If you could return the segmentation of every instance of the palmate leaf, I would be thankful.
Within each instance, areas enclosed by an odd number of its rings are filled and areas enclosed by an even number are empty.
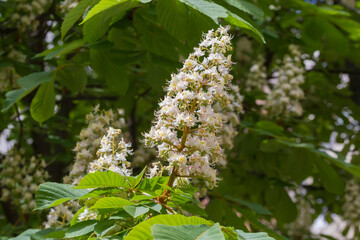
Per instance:
[[[182,215],[178,214],[176,215],[159,215],[142,222],[135,226],[124,239],[125,240],[136,240],[140,239],[145,240],[152,239],[151,229],[154,224],[160,224],[173,226],[190,225],[200,225],[198,224],[212,225],[210,221],[204,219],[199,217],[186,217]]]
[[[222,232],[218,223],[212,226],[203,224],[201,225],[192,225],[170,226],[161,224],[157,224],[153,225],[151,229],[154,240],[226,240]]]
[[[48,182],[40,185],[35,197],[36,206],[36,210],[40,210],[58,205],[69,200],[72,200],[80,198],[90,192],[89,190],[81,189],[74,189],[72,185],[63,184],[52,182]]]
[[[111,172],[113,171],[109,171],[107,172],[98,172],[90,173],[84,177],[76,188],[78,189],[95,188],[116,187],[118,187],[128,189],[130,188],[130,186],[127,182],[125,177],[117,173]]]

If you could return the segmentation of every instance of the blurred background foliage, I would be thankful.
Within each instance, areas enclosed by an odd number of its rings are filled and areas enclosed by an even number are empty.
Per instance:
[[[159,99],[164,95],[163,86],[200,40],[202,33],[219,25],[232,25],[233,42],[234,80],[241,90],[244,110],[233,149],[228,151],[228,163],[226,169],[218,169],[222,182],[204,198],[208,218],[224,225],[252,231],[265,231],[278,239],[358,239],[360,235],[360,194],[345,186],[360,177],[359,157],[360,51],[360,2],[352,0],[333,1],[315,0],[140,0],[94,0],[68,1],[46,0],[26,1],[0,0],[0,99],[1,159],[5,159],[9,148],[23,149],[25,158],[40,154],[46,161],[51,181],[61,182],[74,158],[73,151],[81,129],[86,126],[85,117],[98,103],[102,109],[124,109],[130,139],[135,149],[141,145],[142,133],[149,129]],[[268,91],[253,91],[246,88],[250,70],[258,58],[262,56],[266,83],[270,86],[291,44],[297,45],[301,52],[305,82],[301,86],[305,97],[300,101],[303,111],[301,116],[272,116],[262,107],[267,100]],[[2,201],[0,213],[0,234],[3,240],[16,235],[28,228],[40,226],[45,216],[37,212],[26,214],[8,201]],[[352,199],[356,210],[349,210],[346,200]],[[321,226],[333,226],[323,232]]]

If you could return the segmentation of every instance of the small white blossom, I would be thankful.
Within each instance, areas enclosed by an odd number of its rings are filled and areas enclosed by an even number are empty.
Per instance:
[[[293,115],[298,116],[302,116],[303,110],[299,100],[304,99],[304,92],[299,86],[304,83],[304,68],[301,61],[301,53],[298,48],[298,47],[294,45],[289,46],[290,55],[285,55],[283,59],[282,64],[278,68],[279,77],[276,80],[276,82],[272,90],[268,96],[266,103],[264,107],[268,112],[270,116],[279,117],[283,116],[288,117]]]
[[[96,171],[105,171],[109,170],[120,174],[124,176],[129,176],[132,174],[132,170],[128,168],[132,165],[125,159],[132,154],[131,143],[126,143],[123,138],[119,138],[122,130],[110,127],[107,132],[107,135],[102,137],[100,149],[97,151],[98,159],[90,163],[89,172],[92,173]]]
[[[267,86],[267,77],[266,68],[264,64],[265,62],[265,58],[261,55],[259,55],[256,60],[254,64],[252,66],[249,71],[248,77],[245,83],[247,92],[248,91],[254,91],[252,90],[264,91],[264,87]]]
[[[89,209],[86,207],[85,207],[84,211],[79,215],[78,220],[81,221],[89,220],[93,220],[97,219],[98,215],[96,211]]]
[[[350,225],[359,226],[360,226],[360,184],[358,180],[353,179],[351,180],[350,180],[346,183],[344,199],[345,200],[343,205],[342,208],[344,212],[343,217],[344,215],[344,220],[346,220]]]
[[[44,160],[39,157],[34,156],[27,160],[24,156],[24,151],[12,149],[7,153],[6,157],[2,162],[2,168],[0,173],[1,179],[2,192],[0,200],[3,201],[10,201],[12,205],[16,206],[21,208],[23,214],[31,212],[35,208],[35,204],[34,200],[36,191],[39,185],[45,182],[49,175],[45,169]]]

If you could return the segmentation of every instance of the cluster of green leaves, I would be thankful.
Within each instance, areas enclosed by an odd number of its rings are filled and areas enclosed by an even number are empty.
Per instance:
[[[52,48],[34,56],[52,62],[57,59],[57,67],[53,70],[43,72],[33,73],[18,80],[21,89],[11,91],[7,93],[3,111],[7,110],[15,103],[30,93],[40,85],[30,107],[31,115],[37,122],[42,123],[53,115],[55,103],[54,81],[74,92],[83,92],[87,83],[87,77],[84,67],[87,63],[103,78],[111,89],[121,95],[126,93],[130,83],[129,72],[135,71],[134,67],[139,64],[152,64],[159,66],[164,73],[164,67],[172,67],[177,66],[179,54],[186,56],[191,48],[200,38],[202,31],[214,27],[220,18],[233,25],[244,29],[259,40],[264,42],[263,36],[252,22],[248,21],[232,12],[227,8],[214,2],[202,1],[159,1],[149,4],[152,1],[121,0],[123,1],[107,0],[97,1],[83,0],[67,14],[61,26],[61,39],[65,38],[68,32],[78,20],[82,18],[82,39],[70,39],[63,44]],[[231,1],[224,1],[229,5],[251,14],[261,14],[261,10],[249,3],[242,4]],[[129,21],[123,18],[133,8],[133,27]],[[197,22],[199,20],[205,24],[198,28],[189,28],[193,21]],[[76,53],[70,60],[65,57],[71,53]],[[168,31],[162,31],[160,24]],[[141,39],[136,39],[139,34]],[[178,49],[173,49],[174,44]],[[179,31],[178,26],[183,28]],[[107,32],[108,36],[103,38]]]
[[[70,223],[69,227],[57,229],[29,229],[14,239],[26,239],[27,235],[38,239],[51,239],[55,238],[62,239],[90,239],[94,238],[111,239],[122,239],[126,240],[135,239],[171,239],[175,240],[188,239],[225,239],[252,239],[256,237],[269,240],[274,239],[263,233],[251,234],[228,227],[223,227],[218,224],[199,217],[187,217],[176,212],[182,212],[187,214],[204,215],[204,210],[198,206],[201,204],[192,198],[196,189],[190,186],[183,188],[170,188],[167,184],[169,177],[143,178],[145,168],[137,177],[126,177],[110,171],[90,173],[83,178],[77,186],[48,182],[40,186],[36,195],[36,211],[56,206],[70,200],[86,201],[85,206],[79,209]],[[78,218],[85,208],[98,212],[98,218],[92,220],[78,221]],[[170,194],[165,201],[159,201],[165,190]]]

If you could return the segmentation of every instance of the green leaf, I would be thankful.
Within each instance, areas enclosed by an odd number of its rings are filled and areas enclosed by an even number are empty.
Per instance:
[[[306,149],[310,152],[314,153],[323,158],[327,160],[336,166],[343,169],[356,176],[360,178],[360,167],[346,162],[344,158],[341,154],[337,153],[338,157],[336,158],[332,157],[323,151],[321,150],[316,149],[314,145],[310,143],[297,143],[283,138],[281,139],[276,139],[277,142],[281,143],[290,147],[301,148]]]
[[[275,231],[271,229],[267,226],[258,221],[257,218],[246,210],[238,209],[244,217],[246,219],[250,222],[250,224],[254,226],[255,227],[267,232],[271,237],[273,237],[278,240],[288,240],[285,236],[281,235]]]
[[[79,40],[75,40],[69,43],[67,43],[63,45],[55,51],[51,52],[52,53],[47,54],[44,52],[42,53],[46,54],[44,60],[49,60],[55,57],[67,54],[85,45],[87,41],[84,39],[77,39]],[[40,53],[39,57],[41,55]]]
[[[145,204],[142,205],[150,209],[159,213],[161,212],[162,208],[163,208],[161,204],[153,202]]]
[[[342,194],[344,190],[344,183],[342,179],[334,169],[326,162],[322,159],[318,158],[313,159],[315,160],[314,162],[319,172],[319,175],[322,183],[326,190],[329,192],[337,194]]]
[[[295,220],[297,216],[297,210],[296,206],[292,201],[289,196],[287,191],[282,187],[278,186],[275,187],[266,189],[265,195],[266,199],[266,202],[272,212],[273,216],[277,219],[278,222],[286,223],[291,222]]]
[[[66,15],[64,20],[61,26],[61,40],[62,40],[70,29],[78,20],[84,13],[87,8],[92,2],[94,0],[81,0],[77,5],[75,8],[71,9],[67,15]]]
[[[223,7],[215,3],[206,1],[204,0],[179,0],[179,1],[184,3],[194,9],[204,14],[209,17],[216,23],[218,23],[218,18],[227,18],[228,16],[227,10]]]
[[[162,177],[146,178],[144,178],[141,182],[136,188],[138,190],[147,193],[151,195],[155,195],[156,197],[155,191],[158,190],[163,189],[165,188],[160,185],[167,184],[169,177],[164,177],[160,176]]]
[[[65,65],[65,66],[59,69],[56,75],[56,79],[64,85],[70,90],[74,93],[83,92],[86,86],[87,82],[87,75],[83,65]]]
[[[147,168],[148,167],[144,167],[144,168],[140,174],[135,177],[135,181],[134,184],[133,188],[134,187],[138,186],[138,185],[141,181]]]
[[[218,223],[217,222],[214,226],[202,225],[192,225],[172,226],[157,224],[153,225],[151,229],[154,240],[226,240],[222,232]]]
[[[17,236],[18,237],[10,238],[8,239],[15,240],[35,240],[39,239],[44,240],[49,239],[49,238],[44,237],[55,229],[51,228],[48,228],[50,229],[28,229]]]
[[[84,177],[76,188],[78,189],[91,188],[95,188],[114,187],[119,187],[127,189],[130,188],[129,184],[126,182],[125,177],[117,173],[111,172],[113,171],[110,171],[106,172],[98,172],[90,173]]]
[[[125,95],[127,91],[129,85],[129,81],[128,76],[126,72],[126,68],[120,64],[116,64],[116,62],[110,58],[108,53],[106,51],[100,50],[91,49],[90,53],[92,64],[92,66],[97,73],[104,77],[110,89],[117,92],[121,95]]]
[[[35,196],[36,208],[35,210],[40,210],[58,205],[66,201],[80,198],[89,192],[88,190],[78,189],[73,189],[72,185],[63,184],[52,182],[46,182],[48,183],[41,184],[38,189]]]
[[[205,32],[210,29],[214,27],[212,22],[209,22],[207,16],[200,13],[196,10],[177,0],[158,0],[157,3],[156,8],[158,20],[170,34],[178,39],[184,40],[188,43],[190,43],[190,46],[194,45],[198,42],[201,37],[202,32]],[[187,27],[191,25],[193,27]]]
[[[53,71],[50,71],[46,72],[41,72],[33,73],[19,79],[18,80],[18,84],[23,88],[15,90],[9,92],[5,95],[6,97],[2,111],[5,111],[9,109],[13,104],[21,99],[27,95],[31,92],[39,85],[43,83],[49,82],[53,79],[52,78]]]
[[[245,12],[250,14],[259,19],[262,19],[264,15],[264,12],[259,8],[253,4],[243,0],[225,0],[225,2],[238,9]]]
[[[141,195],[136,195],[130,200],[133,201],[139,201],[153,199],[154,197],[155,196]]]
[[[357,21],[352,20],[347,18],[340,18],[336,17],[332,18],[331,17],[331,21],[348,33],[351,39],[355,41],[356,41],[360,40],[360,23]]]
[[[65,233],[67,229],[61,228],[63,229],[57,229],[59,230],[50,233],[45,236],[45,238],[56,239],[63,239],[65,237]]]
[[[54,82],[54,78],[52,81],[43,83],[38,90],[36,94],[31,103],[30,109],[31,115],[35,120],[41,124],[43,122],[48,119],[53,115],[55,106],[55,97]]]
[[[266,43],[266,42],[261,32],[253,25],[248,21],[247,21],[243,18],[230,12],[227,18],[226,19],[229,23],[233,25],[241,28],[247,33],[253,37],[258,41],[262,43]]]
[[[254,211],[255,213],[265,215],[272,215],[272,213],[261,205],[259,204],[249,202],[239,199],[227,195],[225,196],[224,196],[226,200],[230,200],[232,202],[237,203],[241,205],[243,205]]]
[[[126,11],[127,9],[131,8],[136,5],[139,1],[135,0],[102,0],[91,9],[86,16],[86,18],[82,21],[81,25],[82,24],[94,17],[94,16],[107,10],[111,8],[116,7],[119,5]]]
[[[179,61],[179,51],[183,50],[184,46],[178,42],[179,40],[170,35],[167,31],[165,31],[157,24],[152,21],[151,20],[156,18],[156,14],[152,11],[147,8],[136,10],[136,14],[134,16],[134,25],[138,33],[143,47],[151,53],[154,53],[161,56],[173,61]]]
[[[113,0],[102,0],[90,10],[83,22],[84,23],[83,32],[84,38],[90,42],[95,42],[105,34],[109,28],[112,23],[121,19],[125,15],[126,11],[136,6],[139,2],[135,0],[119,0],[121,1]]]
[[[135,218],[144,214],[148,212],[149,210],[149,208],[141,206],[137,206],[127,205],[129,206],[124,206],[124,210],[130,215],[134,218]]]
[[[322,151],[315,149],[309,149],[309,151],[315,152],[315,153],[324,158],[330,162],[338,167],[343,169],[347,171],[357,177],[360,178],[360,167],[346,162],[345,161],[344,156],[343,158],[340,154],[336,154],[339,156],[336,158],[332,157],[326,153]]]
[[[101,237],[108,233],[111,230],[117,226],[116,221],[114,220],[102,220],[102,221],[97,223],[94,230],[95,234],[99,237]]]
[[[120,211],[112,215],[111,216],[109,219],[120,220],[132,217],[123,209],[120,210]]]
[[[244,240],[275,240],[275,239],[271,237],[266,233],[261,232],[255,233],[247,233],[241,230],[236,230],[236,231],[238,235],[239,239]]]
[[[159,215],[146,220],[140,223],[134,227],[124,239],[125,240],[136,240],[140,239],[144,240],[148,240],[152,239],[151,231],[151,227],[155,224],[161,224],[174,226],[187,225],[196,225],[203,224],[210,225],[212,224],[208,221],[202,218],[198,217],[186,217],[182,215],[178,214],[176,215]]]
[[[65,238],[74,238],[78,237],[83,236],[92,232],[93,232],[97,223],[97,221],[93,220],[87,220],[89,221],[84,221],[76,224],[72,226],[66,231],[64,239]]]
[[[205,217],[206,215],[206,211],[200,207],[194,204],[185,204],[181,205],[181,208],[187,212],[193,214],[191,215],[196,215]]]
[[[135,204],[125,199],[118,197],[106,197],[98,200],[91,208],[92,209],[114,209],[123,208],[124,206],[133,205]]]

